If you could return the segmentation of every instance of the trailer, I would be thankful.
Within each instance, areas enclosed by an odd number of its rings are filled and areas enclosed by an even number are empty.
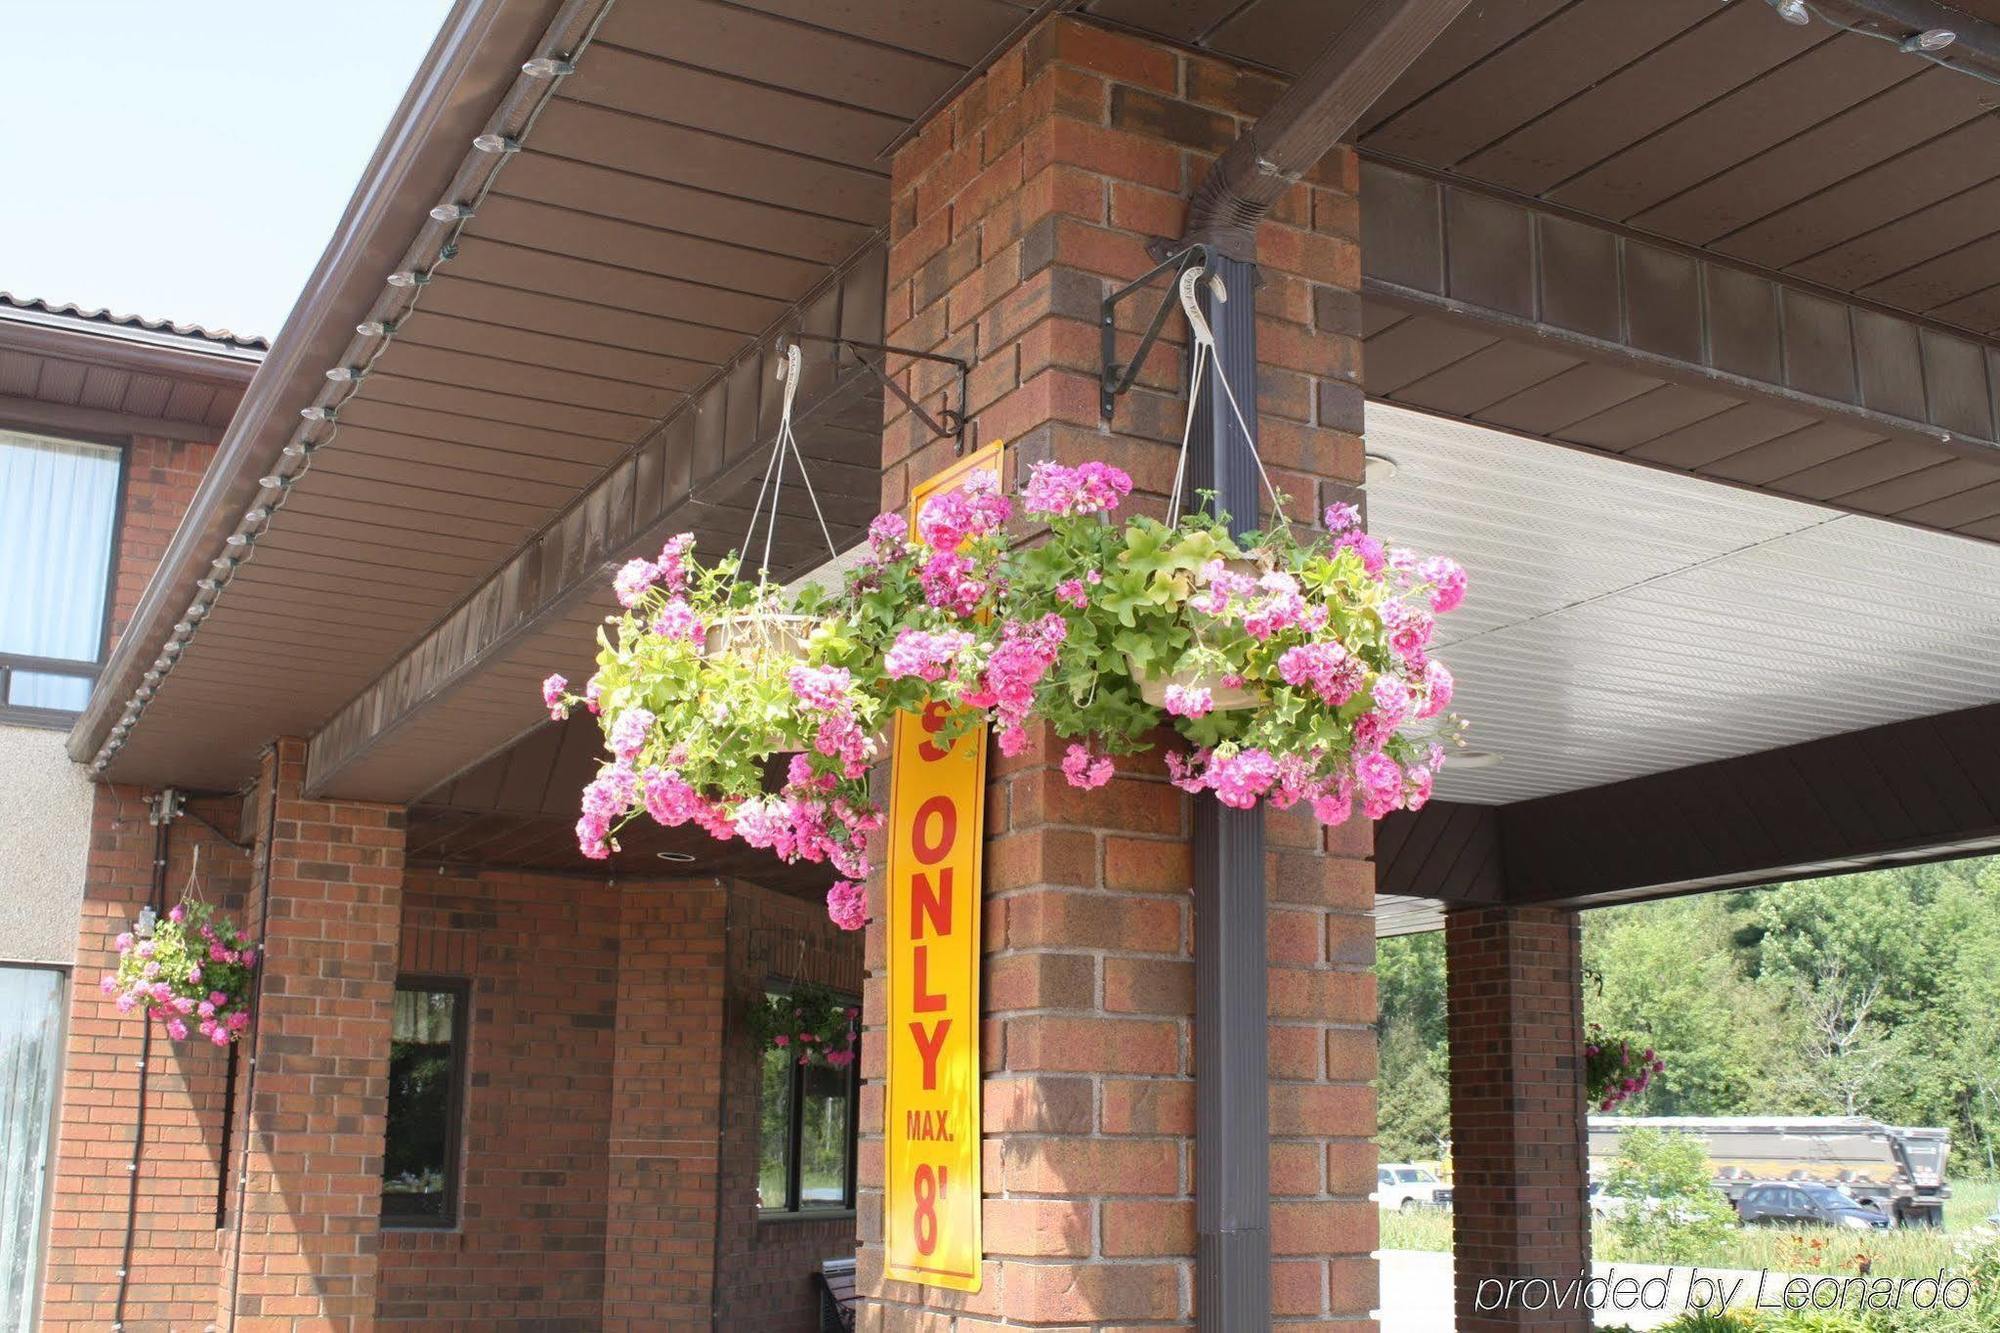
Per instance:
[[[1767,1182],[1811,1181],[1839,1187],[1863,1205],[1882,1212],[1897,1224],[1940,1226],[1948,1187],[1943,1180],[1949,1133],[1941,1129],[1893,1127],[1861,1117],[1649,1117],[1591,1116],[1588,1123],[1591,1178],[1602,1179],[1617,1157],[1623,1134],[1638,1127],[1691,1135],[1701,1140],[1715,1173],[1714,1184],[1735,1205],[1749,1186]]]

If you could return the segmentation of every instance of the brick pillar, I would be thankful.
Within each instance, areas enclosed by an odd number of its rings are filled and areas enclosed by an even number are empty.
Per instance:
[[[719,1200],[717,1185],[723,1054],[727,887],[717,880],[623,885],[621,898],[605,1252],[603,1328],[607,1333],[662,1329],[708,1329],[712,1307]]]
[[[401,808],[305,798],[306,743],[285,738],[264,756],[257,855],[268,867],[268,885],[253,883],[244,915],[253,934],[264,923],[262,977],[252,1047],[256,1071],[244,1121],[249,1147],[243,1166],[243,1205],[220,1281],[221,1322],[241,1333],[370,1329],[374,1326],[383,1140],[402,895],[405,817]]]
[[[1572,1279],[1590,1263],[1586,1125],[1582,1086],[1582,1009],[1579,917],[1570,910],[1485,908],[1451,912],[1446,918],[1457,1317],[1460,1333],[1529,1328],[1587,1331],[1589,1312],[1532,1310],[1517,1302],[1500,1307],[1508,1278]]]
[[[1127,761],[1105,789],[1072,790],[1054,765],[1062,748],[1043,737],[1026,755],[990,760],[984,920],[984,1277],[970,1295],[883,1279],[881,1087],[870,1082],[862,1106],[860,1273],[863,1330],[931,1330],[956,1311],[958,1333],[1001,1328],[1191,1327],[1194,1311],[1192,958],[1201,927],[1191,912],[1190,799],[1165,782],[1160,748]],[[977,441],[1008,440],[1013,486],[1036,459],[1107,460],[1135,476],[1134,509],[1162,515],[1185,411],[1183,326],[1176,316],[1109,429],[1098,419],[1099,307],[1106,292],[1151,268],[1147,239],[1181,234],[1187,197],[1213,158],[1279,91],[1263,76],[1073,18],[1055,18],[1028,35],[899,150],[893,165],[887,340],[972,361],[970,399]],[[1371,833],[1360,825],[1329,836],[1308,820],[1274,813],[1270,827],[1273,1316],[1281,1323],[1365,1322],[1375,1301],[1374,1128]],[[1361,465],[1355,159],[1342,148],[1282,201],[1260,239],[1261,288],[1231,296],[1257,302],[1260,347],[1259,408],[1264,458],[1303,518],[1356,483]],[[892,404],[884,435],[884,507],[902,508],[911,486],[951,462],[954,447]],[[879,883],[868,943],[867,1021],[879,1028],[882,992]],[[1139,298],[1120,313],[1128,356],[1155,307]],[[881,1077],[881,1035],[863,1044],[867,1077]],[[918,368],[911,391],[932,397],[943,381]]]

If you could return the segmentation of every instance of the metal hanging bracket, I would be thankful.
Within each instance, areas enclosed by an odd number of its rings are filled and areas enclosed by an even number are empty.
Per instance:
[[[1101,346],[1100,417],[1107,422],[1113,418],[1117,398],[1131,388],[1160,334],[1170,311],[1179,303],[1192,311],[1192,282],[1208,264],[1208,247],[1198,242],[1166,256],[1158,265],[1132,282],[1106,296],[1101,306],[1100,333]],[[1129,365],[1116,360],[1116,308],[1120,302],[1170,271],[1173,277]],[[1205,333],[1207,328],[1204,321],[1198,327]]]
[[[831,335],[801,333],[787,334],[787,341],[827,343],[834,345],[836,362],[843,355],[850,356],[868,371],[924,424],[934,438],[952,438],[955,442],[955,453],[962,455],[966,447],[967,415],[967,389],[970,365],[961,359],[941,354]],[[950,400],[934,415],[917,402],[886,369],[890,357],[901,357],[950,366],[956,371],[956,408],[950,406]]]

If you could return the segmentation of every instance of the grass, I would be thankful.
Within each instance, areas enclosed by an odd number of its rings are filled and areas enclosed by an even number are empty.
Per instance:
[[[1866,1235],[1838,1228],[1803,1228],[1792,1230],[1767,1227],[1735,1228],[1709,1250],[1693,1259],[1705,1267],[1771,1270],[1790,1273],[1851,1274],[1856,1260],[1863,1252],[1870,1258],[1872,1274],[1884,1276],[1923,1276],[1954,1267],[1954,1242],[1968,1230],[1982,1224],[2000,1198],[2000,1181],[1954,1181],[1944,1229],[1900,1228]],[[1451,1251],[1451,1213],[1440,1210],[1382,1211],[1380,1248],[1442,1252]],[[1593,1237],[1593,1251],[1602,1257],[1610,1253],[1609,1238],[1600,1226]],[[1620,1253],[1618,1260],[1630,1263],[1667,1262],[1664,1257]]]

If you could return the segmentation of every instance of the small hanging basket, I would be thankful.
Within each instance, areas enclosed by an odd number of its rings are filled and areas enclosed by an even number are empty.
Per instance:
[[[705,655],[716,656],[728,653],[756,652],[803,658],[816,621],[811,617],[793,614],[749,612],[722,618],[706,628],[703,649]]]
[[[1246,687],[1224,685],[1220,674],[1197,670],[1157,672],[1141,667],[1128,654],[1127,663],[1133,682],[1138,686],[1142,698],[1148,705],[1165,708],[1168,688],[1176,686],[1209,690],[1212,709],[1216,711],[1230,711],[1259,707],[1269,702],[1266,692]]]

